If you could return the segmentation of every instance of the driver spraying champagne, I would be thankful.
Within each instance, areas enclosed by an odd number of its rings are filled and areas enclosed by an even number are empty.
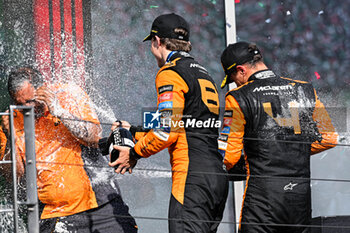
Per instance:
[[[151,121],[159,117],[162,122],[171,122],[158,128],[151,129],[145,132],[134,126],[130,126],[130,131],[137,141],[134,147],[116,146],[113,148],[120,151],[119,158],[109,165],[113,167],[119,165],[115,172],[124,174],[126,170],[134,167],[138,159],[146,158],[168,148],[172,170],[172,188],[169,206],[169,233],[197,232],[210,233],[216,232],[223,215],[228,189],[228,183],[223,166],[222,158],[217,149],[218,128],[206,122],[219,120],[219,100],[218,93],[215,83],[210,76],[207,70],[194,59],[189,53],[191,49],[189,26],[185,19],[175,13],[158,16],[153,22],[150,33],[143,41],[150,41],[152,53],[156,59],[159,69],[155,80],[157,95],[157,112],[152,114]],[[197,122],[194,124],[187,125],[180,122]]]

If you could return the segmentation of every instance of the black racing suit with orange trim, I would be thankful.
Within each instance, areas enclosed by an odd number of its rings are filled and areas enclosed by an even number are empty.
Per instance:
[[[247,176],[245,193],[241,216],[240,233],[279,233],[283,232],[304,233],[311,231],[306,227],[294,227],[290,225],[309,225],[311,218],[310,162],[310,155],[334,147],[337,142],[337,135],[327,112],[317,96],[315,91],[311,84],[301,81],[278,77],[270,70],[264,70],[255,73],[250,77],[247,83],[227,93],[223,127],[219,140],[219,150],[224,157],[224,162],[228,170],[232,168],[240,158],[243,149],[246,162]]]
[[[216,85],[204,67],[197,63],[187,52],[175,52],[169,60],[159,71],[156,77],[156,86],[158,94],[158,110],[162,115],[163,128],[150,130],[147,134],[136,133],[137,142],[130,155],[136,153],[141,157],[148,157],[168,147],[172,169],[172,192],[169,209],[169,233],[182,232],[215,232],[222,218],[228,190],[228,183],[223,166],[222,158],[217,149],[217,140],[220,126],[219,115],[219,100]]]

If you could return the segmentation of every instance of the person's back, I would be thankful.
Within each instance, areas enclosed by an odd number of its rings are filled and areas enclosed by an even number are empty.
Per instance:
[[[239,86],[227,93],[223,127],[219,149],[224,156],[225,164],[229,170],[235,165],[241,156],[241,150],[243,149],[246,163],[247,177],[245,196],[241,216],[241,225],[240,229],[242,233],[261,232],[282,232],[307,233],[310,229],[305,226],[310,224],[311,216],[310,161],[310,155],[335,146],[337,136],[328,114],[311,84],[305,82],[277,76],[273,71],[269,70],[263,62],[261,54],[256,45],[243,42],[239,42],[226,48],[222,55],[222,61],[226,76],[222,86],[226,85],[228,80],[233,81]]]
[[[316,141],[317,129],[313,122],[312,115],[316,101],[314,91],[311,85],[304,82],[289,80],[274,76],[267,78],[263,76],[258,80],[259,74],[271,71],[261,71],[252,76],[246,85],[227,93],[236,99],[243,113],[246,120],[244,135],[244,150],[246,157],[246,162],[249,175],[248,186],[245,197],[245,204],[246,208],[254,207],[254,211],[276,223],[292,223],[309,222],[311,217],[310,174],[310,165],[311,143],[304,143]],[[242,222],[250,222],[255,221],[246,214]],[[300,120],[293,119],[297,113]],[[300,207],[306,210],[300,212]],[[262,218],[260,223],[265,222]]]
[[[137,159],[148,157],[168,147],[172,169],[172,193],[169,206],[169,232],[173,233],[196,232],[216,232],[218,225],[222,218],[228,190],[228,184],[222,164],[222,158],[217,150],[219,103],[217,88],[206,70],[187,53],[192,49],[189,40],[189,25],[182,17],[175,14],[168,14],[157,17],[153,22],[150,34],[143,41],[151,40],[151,51],[155,58],[160,69],[157,74],[155,82],[157,90],[158,102],[157,100],[158,110],[153,116],[159,116],[162,123],[160,128],[151,130],[142,137],[134,136],[138,141],[133,148],[113,147],[121,152],[118,160],[109,165],[119,165],[115,172],[124,173],[126,168],[131,168]],[[130,131],[136,132],[131,126]]]
[[[184,106],[182,110],[182,115],[181,119],[184,123],[184,127],[178,130],[180,131],[179,137],[186,137],[187,144],[186,149],[188,149],[190,162],[188,170],[191,171],[203,171],[204,167],[207,172],[209,170],[223,172],[222,165],[222,158],[217,150],[217,143],[218,129],[214,124],[218,125],[219,101],[217,89],[215,83],[209,75],[205,68],[199,64],[187,53],[182,52],[173,54],[171,61],[175,61],[174,64],[164,68],[162,71],[169,70],[175,71],[185,82],[184,89],[188,90],[184,95]],[[183,146],[174,146],[174,149],[170,148],[169,153],[176,153],[176,149],[183,149]],[[207,121],[207,125],[200,127],[197,122],[204,122]]]
[[[302,177],[310,177],[310,171],[309,166],[311,149],[311,145],[304,142],[314,142],[319,134],[312,117],[316,102],[316,97],[312,85],[302,81],[287,79],[275,76],[268,77],[262,76],[263,79],[259,79],[259,74],[267,73],[271,74],[271,71],[262,71],[255,74],[246,85],[228,93],[236,99],[240,106],[246,120],[246,125],[244,135],[244,150],[247,155],[251,175],[281,176]],[[259,160],[255,160],[258,156]]]

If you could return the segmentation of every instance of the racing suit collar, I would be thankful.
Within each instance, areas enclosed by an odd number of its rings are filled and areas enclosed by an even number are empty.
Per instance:
[[[256,72],[249,77],[248,81],[250,81],[258,79],[262,79],[273,78],[277,77],[277,76],[273,71],[269,69],[264,69],[266,70],[261,70]]]
[[[174,53],[170,53],[168,56],[167,61],[172,61],[176,59],[176,58],[183,57],[188,57],[193,59],[193,58],[189,53],[182,51],[174,51]]]

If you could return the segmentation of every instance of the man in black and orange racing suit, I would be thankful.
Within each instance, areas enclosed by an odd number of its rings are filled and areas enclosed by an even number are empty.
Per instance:
[[[226,93],[226,99],[223,128],[219,140],[219,151],[222,153],[227,170],[231,169],[240,158],[243,149],[246,163],[247,175],[246,186],[241,214],[240,233],[289,233],[308,233],[311,217],[310,155],[334,147],[337,142],[337,135],[327,112],[310,83],[279,77],[263,63],[262,56],[256,45],[245,42],[238,42],[227,47],[222,53],[221,60],[226,76],[221,87],[232,81],[236,83],[238,87]]]
[[[114,148],[121,151],[119,159],[110,166],[120,165],[116,171],[123,173],[134,163],[134,159],[145,158],[168,147],[172,169],[172,190],[169,208],[169,233],[200,232],[207,233],[216,231],[223,214],[228,188],[228,183],[223,166],[222,158],[217,149],[218,128],[222,123],[218,120],[219,110],[219,100],[216,86],[206,69],[196,62],[188,53],[191,48],[189,41],[189,30],[187,22],[181,17],[175,14],[168,14],[157,17],[153,23],[151,33],[145,40],[151,40],[151,52],[155,57],[160,68],[155,81],[158,94],[158,108],[157,113],[162,114],[162,120],[166,121],[164,128],[151,130],[146,134],[136,133],[132,126],[130,130],[138,141],[133,149],[115,146]]]

